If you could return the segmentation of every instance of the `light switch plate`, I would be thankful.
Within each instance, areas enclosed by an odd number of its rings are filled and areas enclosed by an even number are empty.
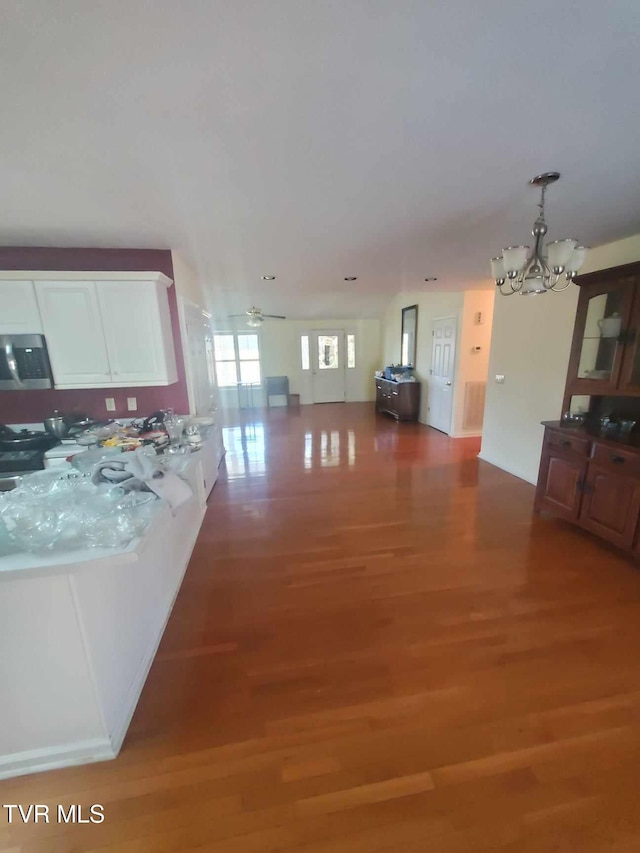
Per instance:
[[[496,374],[495,379],[496,383],[499,384],[504,384],[505,382],[505,375],[501,374]]]
[[[116,408],[115,403],[115,398],[110,397],[106,397],[105,400],[106,410],[110,412],[115,412]]]
[[[135,397],[127,397],[127,407],[128,411],[137,411],[137,398]]]

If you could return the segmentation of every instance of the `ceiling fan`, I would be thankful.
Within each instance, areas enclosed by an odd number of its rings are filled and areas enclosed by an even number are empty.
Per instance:
[[[247,325],[254,327],[259,327],[265,319],[286,319],[286,317],[281,315],[274,315],[264,314],[260,308],[252,307],[243,314],[229,315],[232,318],[246,318]]]

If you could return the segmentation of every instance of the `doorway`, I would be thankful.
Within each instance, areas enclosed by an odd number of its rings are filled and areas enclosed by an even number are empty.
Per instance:
[[[455,363],[456,335],[457,324],[455,316],[434,320],[432,330],[432,363],[429,382],[427,424],[447,434],[451,433],[453,405],[453,382]]]
[[[324,330],[311,332],[311,358],[313,403],[344,402],[346,395],[345,372],[345,357],[344,330]]]

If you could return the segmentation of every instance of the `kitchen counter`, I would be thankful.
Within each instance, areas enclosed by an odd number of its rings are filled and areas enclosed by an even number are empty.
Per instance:
[[[5,548],[0,554],[0,680],[11,699],[0,703],[0,779],[35,771],[114,758],[119,751],[178,592],[205,513],[207,490],[204,466],[222,455],[213,440],[190,457],[185,473],[194,494],[174,512],[159,500],[157,512],[143,535],[122,549],[90,549],[33,555]]]

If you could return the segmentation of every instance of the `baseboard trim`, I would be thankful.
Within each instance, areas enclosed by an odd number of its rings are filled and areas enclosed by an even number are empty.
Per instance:
[[[43,771],[114,759],[117,754],[109,740],[100,738],[89,740],[69,745],[63,745],[31,750],[0,756],[0,779],[6,779]]]
[[[523,474],[508,467],[501,463],[499,463],[482,452],[480,452],[477,458],[494,466],[532,485],[536,486],[536,481],[522,475]]]

